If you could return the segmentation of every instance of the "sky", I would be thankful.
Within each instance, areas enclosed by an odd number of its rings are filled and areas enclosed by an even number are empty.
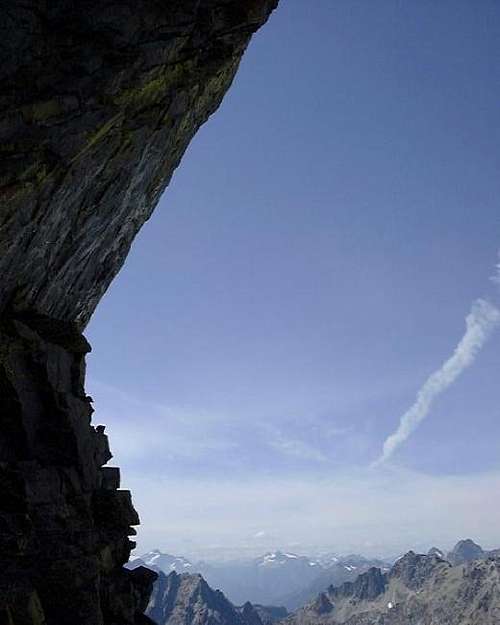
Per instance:
[[[123,487],[131,488],[142,522],[138,537],[138,553],[155,547],[179,555],[217,558],[259,554],[281,546],[302,554],[323,550],[390,556],[410,548],[447,547],[468,535],[489,547],[500,546],[500,473],[500,332],[497,326],[500,288],[494,278],[500,245],[499,109],[500,5],[492,1],[431,1],[283,0],[269,22],[255,35],[222,106],[195,136],[156,211],[136,239],[126,264],[99,306],[86,332],[94,348],[88,360],[88,389],[94,400],[94,423],[106,424],[116,465],[121,466]]]

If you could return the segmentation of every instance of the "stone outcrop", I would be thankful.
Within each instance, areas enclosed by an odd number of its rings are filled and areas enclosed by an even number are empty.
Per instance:
[[[125,259],[134,236],[151,213],[195,131],[219,105],[232,80],[252,33],[264,23],[278,0],[84,0],[8,0],[2,4],[0,92],[0,623],[10,625],[130,625],[150,622],[143,614],[156,575],[142,567],[131,571],[123,569],[133,545],[129,539],[139,521],[128,492],[119,489],[119,470],[105,466],[111,457],[103,426],[91,425],[92,405],[84,390],[85,355],[90,349],[81,333],[98,302]]]
[[[0,433],[0,611],[2,623],[83,623],[134,623],[144,609],[156,574],[145,568],[128,571],[120,566],[128,559],[132,543],[127,539],[139,522],[128,491],[119,490],[119,469],[104,466],[111,457],[104,426],[91,426],[92,405],[84,390],[85,355],[91,348],[73,323],[57,321],[38,315],[25,314],[5,317],[0,321],[0,407],[2,418]]]

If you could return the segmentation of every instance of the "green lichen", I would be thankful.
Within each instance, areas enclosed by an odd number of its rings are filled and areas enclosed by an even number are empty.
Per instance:
[[[107,122],[95,131],[89,135],[85,148],[85,149],[89,149],[103,140],[110,132],[114,128],[118,121],[121,115],[119,114],[112,118]]]
[[[188,76],[192,79],[194,64],[194,60],[188,60],[174,64],[153,69],[140,85],[127,88],[122,90],[117,96],[113,98],[113,102],[120,106],[140,109],[155,105],[162,101],[169,93],[175,89],[176,85],[189,82]]]
[[[20,181],[25,183],[28,182],[33,182],[39,185],[43,183],[47,177],[49,173],[48,167],[42,160],[36,160],[28,169],[24,171],[20,177]]]
[[[133,132],[127,129],[122,129],[121,139],[121,143],[119,151],[122,154],[129,151],[133,147],[134,143],[134,136]]]
[[[29,619],[29,623],[33,625],[45,625],[46,622],[43,609],[38,595],[36,591],[33,591],[30,595],[26,609],[26,615]]]
[[[35,103],[32,108],[33,110],[33,117],[34,121],[44,121],[53,117],[59,116],[62,112],[62,108],[58,102],[54,99],[48,101]]]
[[[157,103],[164,97],[167,89],[167,82],[164,76],[157,76],[139,87],[129,88],[122,91],[118,94],[114,100],[115,103],[122,107],[144,108]]]
[[[14,153],[18,150],[18,146],[14,143],[9,143],[8,142],[0,144],[0,152],[3,153]]]
[[[122,122],[122,113],[118,113],[107,122],[94,131],[89,134],[83,147],[71,160],[72,163],[78,160],[87,153],[94,147],[109,136],[109,135],[114,128]]]
[[[43,122],[60,115],[63,113],[63,109],[58,101],[54,99],[36,102],[35,103],[22,109],[22,114],[26,121],[38,123]]]

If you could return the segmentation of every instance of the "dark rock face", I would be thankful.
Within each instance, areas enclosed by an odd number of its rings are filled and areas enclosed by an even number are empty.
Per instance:
[[[0,85],[0,139],[2,163],[0,182],[0,274],[2,278],[0,309],[32,310],[60,319],[76,321],[84,325],[124,260],[136,233],[151,213],[195,131],[219,105],[232,80],[251,35],[266,19],[278,0],[172,0],[168,2],[137,0],[102,2],[98,0],[28,0],[22,3],[8,0],[2,6]]]
[[[128,538],[139,521],[128,491],[119,490],[118,469],[103,466],[111,457],[104,428],[91,426],[92,404],[84,392],[84,358],[90,347],[74,324],[35,315],[21,315],[2,319],[0,323],[0,407],[2,419],[0,434],[0,480],[2,495],[0,507],[0,611],[6,623],[103,623],[103,611],[109,623],[134,623],[136,614],[142,611],[156,574],[146,569],[127,571],[121,567],[128,558],[132,544]]]
[[[252,33],[265,21],[278,0],[127,0],[104,2],[96,0],[7,0],[2,5],[0,91],[0,375],[0,623],[10,625],[129,625],[150,622],[142,615],[156,574],[140,567],[132,571],[123,569],[132,548],[128,537],[139,522],[128,492],[120,490],[118,469],[103,467],[111,457],[103,427],[91,426],[92,405],[84,390],[85,353],[90,349],[80,332],[125,258],[135,234],[150,215],[195,131],[217,108],[234,75]]]

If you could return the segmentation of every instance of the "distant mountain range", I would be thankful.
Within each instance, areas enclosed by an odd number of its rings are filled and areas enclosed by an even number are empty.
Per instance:
[[[173,571],[178,573],[191,572],[189,573],[195,572],[195,568],[191,562],[185,558],[160,552],[160,550],[155,549],[139,557],[131,559],[128,565],[128,568],[136,568],[139,566],[145,566],[158,572],[162,572],[168,574]]]
[[[284,605],[288,610],[293,610],[303,605],[331,584],[338,585],[346,581],[352,581],[361,573],[373,566],[378,566],[385,570],[389,570],[389,563],[374,559],[370,560],[358,555],[338,556],[332,554],[316,559],[280,551],[272,552],[255,559],[221,563],[191,562],[184,558],[162,553],[158,550],[153,550],[131,561],[128,567],[133,568],[142,565],[167,574],[173,571],[180,573],[200,573],[210,586],[221,589],[231,602],[240,605],[247,601],[260,604]]]
[[[332,585],[337,586],[345,582],[352,581],[356,579],[360,574],[367,571],[373,567],[378,567],[384,572],[390,570],[390,563],[377,559],[369,559],[356,555],[348,555],[350,556],[332,558],[330,561],[311,582],[301,589],[290,593],[282,597],[280,602],[290,610],[295,610],[305,604],[326,588]]]
[[[397,561],[389,572],[383,573],[379,568],[372,568],[358,577],[354,582],[348,582],[338,587],[331,586],[314,600],[283,621],[282,625],[498,625],[500,621],[500,557],[496,551],[488,553],[481,550],[479,559],[466,560],[454,565],[433,553],[429,555],[418,555],[411,551]],[[458,547],[458,558],[462,558],[466,554],[472,556],[469,544]],[[451,553],[457,553],[457,547]]]
[[[415,554],[412,550],[397,560],[391,568],[371,567],[351,581],[326,587],[314,599],[291,615],[285,608],[254,605],[247,601],[240,607],[233,605],[220,590],[213,590],[200,574],[178,573],[172,568],[170,574],[160,573],[147,612],[148,616],[159,625],[434,625],[500,625],[500,550],[486,551],[469,539],[458,543],[444,560],[442,550],[433,547],[428,554]],[[300,557],[277,552],[258,559],[260,566],[277,570]],[[153,565],[159,562],[169,567],[179,566],[187,568],[188,561],[171,556],[163,558],[154,558]],[[145,562],[156,556],[146,554],[140,559]],[[339,564],[330,560],[328,566]],[[358,566],[367,564],[364,559]]]

